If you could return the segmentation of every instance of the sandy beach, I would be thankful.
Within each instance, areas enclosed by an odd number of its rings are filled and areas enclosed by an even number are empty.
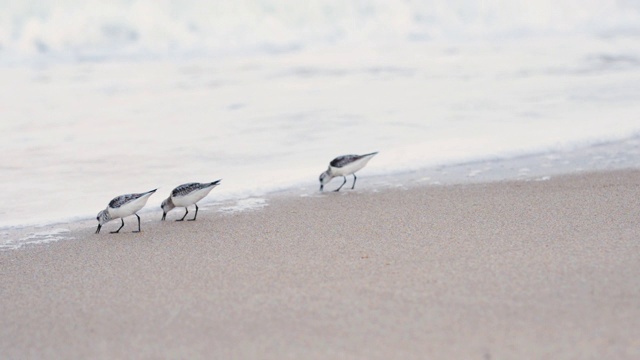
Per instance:
[[[306,197],[274,196],[263,209],[229,214],[202,210],[195,222],[174,223],[183,210],[171,212],[168,221],[143,222],[143,233],[131,234],[136,222],[128,218],[122,234],[108,234],[120,225],[117,221],[107,224],[98,236],[91,227],[71,231],[75,239],[0,252],[0,359],[142,358],[265,359],[636,359],[640,357],[640,171],[628,170],[561,176],[545,181],[520,181],[444,186],[426,186],[375,191],[369,188]]]

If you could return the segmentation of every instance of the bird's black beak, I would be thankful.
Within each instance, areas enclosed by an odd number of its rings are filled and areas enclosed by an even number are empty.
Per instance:
[[[323,184],[321,184],[320,187],[320,191],[323,191]]]
[[[100,232],[101,228],[102,225],[100,224],[98,224],[95,234],[98,234]]]
[[[166,212],[163,212],[163,217],[162,215],[161,221],[164,221],[166,217]]]

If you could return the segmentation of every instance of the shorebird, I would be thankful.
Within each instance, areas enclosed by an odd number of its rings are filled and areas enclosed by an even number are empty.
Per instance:
[[[96,218],[99,223],[95,233],[97,234],[100,232],[102,225],[114,219],[121,218],[122,223],[119,229],[110,233],[118,233],[124,225],[124,217],[135,215],[138,219],[138,230],[133,232],[135,233],[140,232],[140,218],[137,214],[138,211],[144,207],[148,199],[157,189],[156,189],[143,193],[122,195],[115,198],[110,201],[106,209],[99,212]]]
[[[196,212],[193,219],[188,219],[188,221],[193,221],[197,219],[198,207],[196,203],[208,195],[213,188],[220,184],[221,180],[220,179],[210,183],[191,183],[183,184],[173,189],[170,196],[162,202],[161,207],[163,211],[163,215],[161,220],[165,220],[167,213],[175,207],[184,207],[186,212],[182,218],[175,221],[183,221],[188,213],[188,206],[195,205]]]
[[[334,191],[338,192],[346,183],[347,181],[346,175],[353,175],[354,179],[353,184],[351,189],[354,189],[357,178],[356,177],[355,172],[363,168],[373,156],[374,156],[379,152],[374,152],[369,154],[359,155],[345,155],[337,157],[331,161],[327,170],[321,174],[319,178],[320,184],[320,191],[322,191],[325,184],[329,183],[334,177],[342,176],[344,177],[344,181],[340,187]]]

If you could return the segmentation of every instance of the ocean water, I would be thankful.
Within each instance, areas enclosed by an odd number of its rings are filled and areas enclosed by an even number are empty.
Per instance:
[[[318,176],[333,157],[343,154],[381,151],[361,173],[365,178],[455,168],[453,181],[486,176],[492,180],[507,176],[495,162],[508,161],[521,178],[537,165],[541,180],[552,162],[554,172],[640,166],[640,4],[634,1],[470,1],[309,1],[300,3],[260,0],[231,2],[159,1],[6,1],[0,0],[0,132],[0,187],[6,190],[0,206],[0,245],[21,243],[9,229],[91,219],[116,195],[160,188],[147,205],[155,209],[175,185],[224,179],[205,201],[238,201],[282,190],[311,194],[318,190]],[[24,236],[25,241],[57,239],[65,234],[57,227],[54,236]],[[572,152],[589,156],[563,156]]]

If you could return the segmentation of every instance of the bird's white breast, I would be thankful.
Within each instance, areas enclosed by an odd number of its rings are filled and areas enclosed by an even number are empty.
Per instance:
[[[340,168],[336,167],[331,167],[331,172],[333,176],[344,176],[352,174],[358,171],[364,167],[373,156],[368,156],[355,161]]]
[[[204,198],[216,185],[212,185],[212,186],[198,190],[192,192],[183,196],[171,196],[172,201],[176,207],[184,207],[192,205]]]
[[[149,198],[153,193],[149,193],[139,198],[129,202],[117,208],[108,207],[109,213],[112,219],[125,217],[134,214],[145,206]]]

